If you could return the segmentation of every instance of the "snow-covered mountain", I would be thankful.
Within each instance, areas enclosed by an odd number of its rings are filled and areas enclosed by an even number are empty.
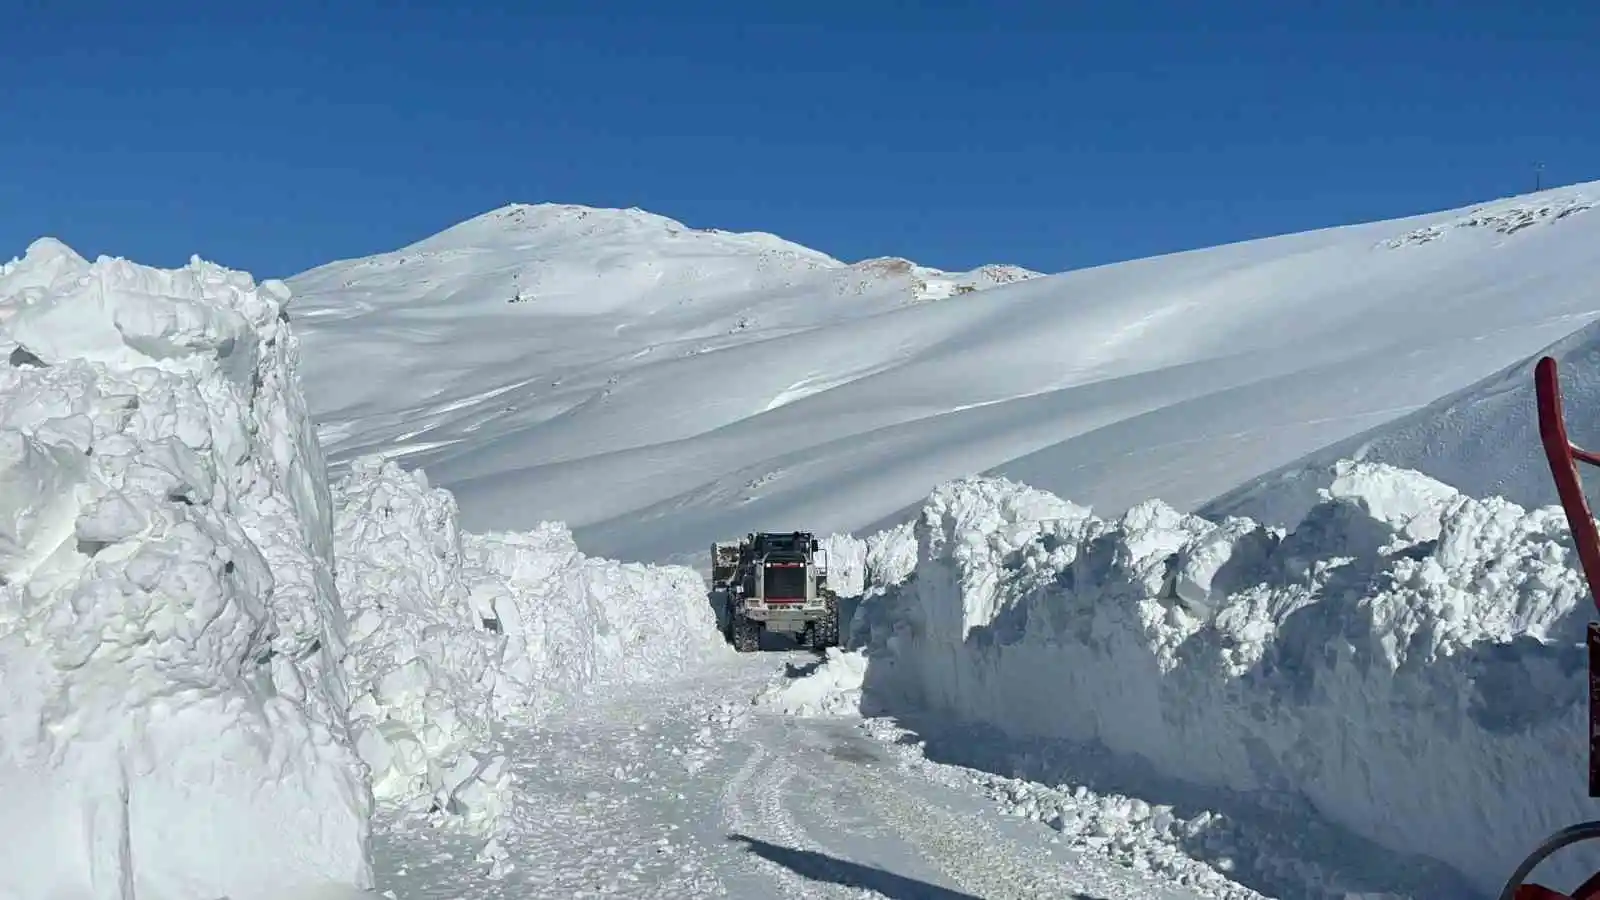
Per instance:
[[[609,398],[617,374],[808,329],[1034,276],[1026,270],[998,265],[955,276],[898,259],[870,260],[853,266],[768,234],[697,230],[641,210],[609,210],[566,205],[512,205],[472,219],[390,254],[322,266],[293,279],[299,298],[297,314],[320,346],[337,342],[338,352],[313,352],[325,436],[338,452],[365,446],[408,456],[494,434],[522,432],[585,402]],[[690,432],[722,424],[713,414],[682,423]],[[627,437],[619,436],[577,456],[616,449]]]
[[[0,266],[0,662],[12,678],[1,720],[0,773],[20,824],[0,831],[0,895],[327,897],[310,891],[384,886],[400,895],[491,896],[596,886],[684,895],[798,893],[812,881],[796,859],[832,859],[826,872],[875,871],[885,894],[925,885],[985,896],[1486,896],[1539,838],[1582,814],[1582,635],[1590,604],[1560,509],[1465,497],[1449,485],[1369,461],[1413,463],[1477,494],[1537,492],[1528,354],[1548,350],[1563,360],[1580,439],[1592,436],[1600,324],[1585,298],[1592,185],[1499,202],[1468,212],[1305,234],[1042,279],[999,268],[954,276],[890,260],[849,266],[773,238],[689,230],[640,212],[511,207],[381,260],[334,264],[298,281],[332,286],[304,302],[279,284],[198,260],[170,272],[105,257],[91,264],[56,240]],[[561,522],[541,521],[574,510],[583,537],[640,555],[692,552],[707,538],[765,525],[858,522],[922,502],[912,527],[826,539],[847,592],[853,650],[832,650],[816,669],[727,649],[695,571],[586,557]],[[462,529],[455,495],[370,455],[330,482],[300,388],[302,349],[321,379],[310,390],[346,455],[413,431],[405,461],[432,460],[479,520],[523,526],[498,534]],[[1141,492],[1186,502],[1250,477],[1210,509],[1266,509],[1286,530],[1183,514]],[[972,797],[930,791],[977,785],[1018,819],[1008,836],[983,821]],[[887,719],[842,729],[825,718],[858,710],[918,720],[915,739]],[[948,479],[996,465],[1065,496],[995,478]],[[1588,872],[1580,858],[1543,868],[1563,888]],[[823,716],[823,722],[774,723],[768,712]]]
[[[467,528],[523,527],[544,516],[570,522],[585,550],[633,558],[687,557],[711,540],[755,528],[861,529],[889,520],[943,481],[980,471],[1009,476],[1112,513],[1153,496],[1187,509],[1325,445],[1394,419],[1510,365],[1594,319],[1600,306],[1593,293],[1600,184],[1583,184],[1441,213],[1266,239],[1045,277],[1005,266],[952,275],[894,259],[847,264],[769,235],[699,231],[649,213],[564,206],[507,206],[388,255],[329,264],[289,280],[306,348],[307,391],[334,461],[377,449],[396,456],[455,492]]]

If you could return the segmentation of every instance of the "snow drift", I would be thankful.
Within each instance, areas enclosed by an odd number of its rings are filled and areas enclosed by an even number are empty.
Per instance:
[[[365,851],[370,796],[348,742],[340,664],[345,638],[332,572],[331,508],[320,451],[295,374],[299,345],[285,323],[285,286],[199,261],[168,272],[105,257],[91,264],[59,242],[45,238],[0,270],[0,350],[10,363],[0,367],[0,656],[0,789],[8,810],[0,834],[0,897],[230,897],[241,900],[371,881]]]
[[[1501,498],[1473,499],[1425,476],[1379,464],[1343,461],[1329,474],[1314,506],[1286,533],[1238,517],[1214,523],[1151,500],[1110,522],[1057,497],[1001,479],[966,479],[935,491],[915,525],[919,563],[910,579],[860,608],[858,628],[868,642],[862,704],[882,711],[909,703],[1023,735],[1092,743],[1144,759],[1169,776],[1229,790],[1300,794],[1332,821],[1399,851],[1424,854],[1453,866],[1491,895],[1525,852],[1554,829],[1587,817],[1583,628],[1592,611],[1560,509],[1523,509]],[[1545,868],[1558,880],[1580,874],[1571,857]],[[822,674],[837,682],[849,668],[842,659]],[[810,701],[796,688],[789,705]]]

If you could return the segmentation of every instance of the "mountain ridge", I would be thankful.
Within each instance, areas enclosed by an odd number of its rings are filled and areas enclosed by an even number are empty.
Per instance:
[[[335,464],[367,451],[395,456],[455,492],[470,529],[525,527],[530,516],[568,520],[587,551],[639,559],[678,559],[716,538],[758,527],[855,530],[900,516],[941,481],[978,472],[1010,476],[1106,512],[1156,496],[1187,509],[1328,444],[1381,425],[1504,368],[1600,315],[1586,288],[1600,273],[1591,251],[1600,217],[1585,213],[1600,184],[1586,183],[1398,219],[1347,225],[1000,283],[1007,269],[977,270],[965,288],[897,256],[844,264],[824,254],[766,253],[706,232],[664,239],[666,216],[565,205],[515,223],[476,239],[469,229],[423,247],[434,256],[404,264],[375,257],[290,278],[307,348],[308,394]],[[598,216],[616,226],[605,239],[576,234]]]

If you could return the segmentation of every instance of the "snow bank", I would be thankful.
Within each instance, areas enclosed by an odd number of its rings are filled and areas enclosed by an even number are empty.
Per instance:
[[[829,586],[840,596],[841,636],[845,645],[858,645],[863,638],[857,630],[863,620],[857,613],[861,604],[869,602],[903,581],[915,570],[917,558],[917,542],[912,522],[907,522],[863,539],[847,534],[832,534],[818,542],[826,550],[829,568]]]
[[[396,463],[374,456],[357,460],[333,491],[338,504],[339,589],[350,618],[349,675],[356,746],[371,770],[374,795],[381,802],[489,836],[514,798],[493,723],[508,717],[531,718],[593,690],[654,679],[729,650],[717,631],[701,576],[689,568],[626,564],[580,554],[566,526],[547,522],[526,533],[475,535],[460,530],[451,492],[431,487],[423,471],[404,472]]]
[[[1593,614],[1559,508],[1523,509],[1503,499],[1475,500],[1418,474],[1370,463],[1344,463],[1296,528],[1286,533],[1239,518],[1212,523],[1152,500],[1109,522],[1050,495],[1000,479],[975,479],[944,486],[931,497],[916,525],[919,559],[914,577],[862,610],[870,660],[863,691],[873,707],[913,703],[1022,735],[1090,742],[1146,760],[1167,775],[1226,790],[1300,793],[1330,820],[1397,850],[1446,861],[1492,895],[1523,854],[1554,829],[1590,817],[1585,788],[1584,624]],[[1571,854],[1542,868],[1558,881],[1583,875]]]
[[[916,563],[916,540],[911,521],[894,528],[873,534],[864,539],[849,534],[835,533],[819,540],[819,546],[826,552],[829,569],[829,584],[840,596],[859,597],[898,583],[914,570]]]
[[[465,577],[469,584],[469,599],[478,615],[505,635],[506,643],[494,693],[496,709],[539,716],[557,704],[602,689],[638,683],[681,672],[698,663],[732,652],[719,633],[703,576],[686,566],[627,563],[589,557],[579,551],[567,525],[542,521],[531,531],[462,535]]]
[[[378,456],[359,459],[332,489],[338,507],[336,541],[339,592],[350,620],[350,654],[345,661],[352,701],[350,716],[356,747],[368,767],[375,800],[418,814],[445,813],[456,823],[485,836],[491,832],[510,800],[511,777],[493,736],[494,695],[507,641],[475,605],[464,572],[464,557],[454,498],[447,491],[431,489],[423,472],[408,473]]]
[[[370,799],[348,739],[339,664],[345,637],[332,574],[331,508],[319,450],[294,373],[299,345],[285,324],[286,288],[197,260],[170,272],[103,257],[92,265],[58,241],[39,240],[0,274],[0,476],[0,680],[0,791],[8,805],[0,836],[0,897],[258,898],[370,883],[365,847]]]

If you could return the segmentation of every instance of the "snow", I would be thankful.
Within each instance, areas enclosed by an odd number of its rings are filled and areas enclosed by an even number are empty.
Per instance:
[[[456,497],[466,528],[525,528],[529,508],[587,551],[632,559],[701,562],[707,543],[757,529],[807,528],[824,535],[832,584],[861,605],[846,604],[848,644],[805,673],[758,692],[757,709],[803,721],[849,721],[853,711],[994,727],[1005,739],[1097,747],[1179,782],[1261,803],[1304,803],[1307,827],[1383,848],[1382,871],[1405,871],[1412,853],[1445,862],[1491,893],[1521,855],[1552,829],[1583,817],[1581,631],[1588,604],[1531,430],[1531,355],[1551,346],[1566,366],[1570,410],[1592,407],[1594,183],[1397,220],[1297,234],[1046,277],[997,267],[950,275],[895,257],[848,264],[771,236],[697,230],[646,212],[549,205],[507,207],[390,254],[331,264],[290,280],[311,310],[307,342],[327,349],[308,372],[324,434],[340,467],[373,451],[420,466]],[[1010,784],[997,764],[988,783],[1002,803],[1079,846],[1161,872],[1198,853],[1225,873],[1250,856],[1267,893],[1349,889],[1350,874],[1272,862],[1310,850],[1271,848],[1285,826],[1163,808],[1147,786],[1097,792]],[[575,640],[577,662],[519,676],[523,686],[597,669],[602,643]],[[1088,756],[1068,754],[1067,769],[1034,774],[1066,784]],[[479,596],[526,591],[509,579]]]
[[[498,672],[505,663],[506,637],[493,632],[473,604],[453,498],[445,491],[430,488],[423,473],[407,473],[378,457],[359,460],[333,490],[338,507],[336,541],[339,593],[350,620],[350,655],[345,659],[355,746],[366,764],[376,801],[416,813],[447,812],[455,825],[489,836],[510,798],[511,782],[493,735]]]
[[[718,633],[702,577],[686,567],[618,563],[584,556],[560,523],[542,522],[528,532],[476,535],[460,530],[453,496],[429,484],[425,471],[406,472],[393,462],[374,455],[358,459],[333,489],[338,508],[339,591],[349,615],[351,652],[347,659],[356,747],[369,768],[375,796],[391,815],[403,814],[493,840],[516,793],[497,725],[509,721],[534,721],[567,704],[604,691],[676,674],[732,652]]]
[[[510,889],[695,894],[775,886],[792,896],[847,896],[857,889],[1144,895],[1235,897],[1420,891],[1441,860],[1488,894],[1539,838],[1586,815],[1582,628],[1591,607],[1532,432],[1531,354],[1548,347],[1566,366],[1569,411],[1596,404],[1595,184],[1406,219],[1295,235],[1048,277],[1004,265],[951,274],[892,256],[850,264],[770,235],[700,230],[639,210],[510,205],[389,254],[318,267],[285,285],[199,261],[169,272],[104,258],[92,264],[49,238],[0,270],[0,661],[5,671],[0,777],[17,823],[0,831],[0,895],[266,899],[373,887],[491,897]],[[832,586],[846,594],[847,644],[778,677],[724,645],[698,571],[706,545],[756,528],[824,533]],[[970,804],[974,787],[1018,826],[1002,834]],[[1152,778],[1099,777],[1104,760],[1145,765]],[[1577,853],[1549,867],[1559,882],[1584,875]],[[1170,801],[1169,782],[1195,788],[1200,804]],[[1334,859],[1353,840],[1377,849]],[[746,847],[712,849],[732,831]]]
[[[531,716],[543,715],[577,698],[669,676],[732,653],[719,632],[703,575],[685,566],[617,562],[580,553],[569,529],[557,522],[539,522],[531,531],[465,535],[464,543],[473,597],[499,622],[509,641],[500,678],[509,687],[495,690],[501,708],[516,708]]]
[[[6,686],[0,718],[0,786],[9,808],[0,836],[0,895],[21,897],[229,897],[246,900],[370,883],[365,847],[370,797],[348,742],[339,665],[345,634],[332,573],[331,502],[322,479],[323,461],[295,375],[298,341],[284,325],[285,286],[199,261],[168,272],[105,257],[90,264],[60,242],[43,238],[0,270],[0,350],[11,362],[0,370],[0,562],[6,599],[0,611],[0,652]]]
[[[1303,519],[1284,532],[1238,518],[1213,523],[1151,500],[1110,521],[1045,492],[1003,479],[966,479],[934,492],[915,524],[919,555],[915,575],[860,607],[867,665],[860,688],[862,709],[904,713],[925,709],[1020,736],[1067,741],[1146,761],[1164,777],[1249,795],[1303,796],[1317,815],[1397,853],[1422,855],[1452,865],[1483,893],[1494,894],[1522,856],[1555,829],[1587,817],[1583,625],[1593,614],[1560,508],[1524,509],[1500,498],[1474,499],[1412,471],[1346,460]],[[829,695],[842,665],[832,660],[786,696]],[[1573,884],[1585,874],[1579,851],[1547,864],[1539,877]]]
[[[815,670],[803,677],[771,686],[757,697],[757,704],[788,715],[831,716],[855,714],[860,711],[861,694],[867,667],[867,657],[858,651],[846,651],[831,646]]]
[[[732,653],[718,634],[702,577],[689,568],[614,562],[581,554],[565,526],[544,520],[525,532],[473,534],[462,531],[452,495],[377,455],[353,460],[333,487],[298,384],[299,342],[289,325],[287,287],[200,261],[170,272],[105,257],[92,264],[49,238],[1,269],[0,402],[0,657],[8,690],[0,720],[0,783],[13,807],[0,834],[0,896],[263,898],[353,895],[372,885],[368,838],[374,812],[388,827],[477,840],[486,878],[504,878],[513,867],[500,844],[517,795],[501,730],[622,687],[680,673]]]
[[[1173,842],[1150,849],[1167,867],[1143,870],[1127,862],[1139,848],[1119,842],[1122,858],[1089,845],[1070,847],[1057,830],[1023,817],[997,815],[993,775],[931,761],[891,727],[840,716],[793,717],[748,702],[774,680],[776,668],[798,669],[810,652],[731,656],[681,674],[599,697],[507,735],[521,795],[528,799],[512,810],[501,848],[514,865],[500,881],[488,883],[476,872],[475,850],[450,836],[410,831],[381,834],[377,883],[401,896],[476,897],[546,896],[855,898],[860,897],[1068,897],[1258,900],[1262,896],[1230,880],[1212,865],[1189,857]],[[1080,805],[1100,804],[1100,797],[1085,793]]]
[[[856,597],[868,595],[884,587],[898,584],[914,570],[917,558],[915,536],[910,521],[885,530],[875,532],[862,539],[849,534],[835,533],[819,540],[819,545],[826,553],[830,586],[842,596]]]
[[[1527,507],[1559,503],[1539,437],[1533,371],[1539,358],[1548,354],[1557,360],[1569,437],[1579,445],[1600,446],[1600,430],[1595,423],[1595,411],[1600,409],[1600,323],[1594,323],[1463,389],[1443,397],[1409,415],[1325,447],[1224,493],[1201,509],[1207,517],[1236,514],[1282,525],[1302,515],[1313,501],[1316,491],[1333,477],[1335,464],[1342,458],[1362,459],[1417,470],[1479,498],[1502,496]],[[1579,467],[1591,482],[1596,476],[1591,468]]]
[[[527,508],[568,524],[585,551],[623,559],[699,563],[711,541],[762,528],[864,533],[905,520],[937,484],[978,472],[1006,476],[1114,514],[1156,495],[1185,511],[1331,443],[1401,417],[1499,371],[1593,320],[1597,184],[1580,184],[1439,213],[1284,236],[1043,277],[999,266],[945,274],[900,258],[847,263],[774,237],[698,230],[646,212],[548,205],[506,207],[389,254],[329,264],[290,279],[306,321],[308,391],[335,465],[377,451],[422,468],[457,497],[467,529],[523,528]]]

